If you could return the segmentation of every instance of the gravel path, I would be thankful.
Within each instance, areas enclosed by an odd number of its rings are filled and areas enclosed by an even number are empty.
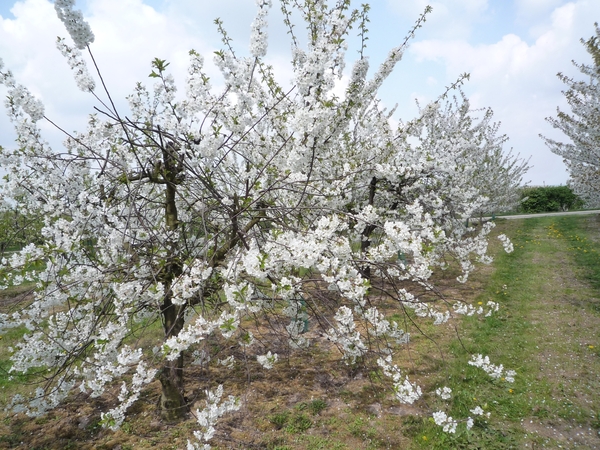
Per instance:
[[[559,216],[580,215],[585,215],[600,214],[600,210],[595,210],[578,211],[558,212],[544,213],[522,214],[516,215],[496,216],[496,218],[509,219],[523,219],[539,217]],[[483,220],[490,220],[492,217],[484,217]],[[470,220],[478,220],[476,217]]]

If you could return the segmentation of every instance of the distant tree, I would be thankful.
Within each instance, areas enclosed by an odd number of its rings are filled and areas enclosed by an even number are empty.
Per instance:
[[[30,243],[40,244],[42,240],[41,230],[43,226],[43,218],[40,212],[24,212],[15,204],[4,202],[0,202],[0,259],[5,256],[5,252],[8,250],[14,251],[19,250]]]
[[[570,183],[575,193],[583,198],[589,206],[600,206],[600,28],[595,24],[596,35],[586,40],[580,40],[592,58],[593,65],[573,63],[588,79],[584,81],[577,81],[562,74],[558,74],[559,79],[568,86],[568,90],[563,93],[571,109],[571,114],[557,109],[557,117],[551,117],[547,118],[554,128],[561,130],[572,142],[563,143],[542,136],[551,151],[563,157],[570,175]]]
[[[502,147],[508,140],[508,136],[499,134],[499,123],[493,122],[493,111],[489,108],[473,111],[470,107],[470,102],[461,91],[457,97],[436,109],[434,115],[431,111],[424,113],[418,124],[427,131],[428,139],[422,139],[426,144],[420,150],[439,161],[445,161],[446,166],[455,166],[459,171],[446,181],[448,185],[454,187],[459,180],[479,196],[480,206],[475,210],[478,215],[511,210],[518,205],[524,175],[529,168],[528,161],[524,160],[510,151],[506,152]],[[457,141],[462,141],[461,152],[449,151],[449,148],[455,145]],[[473,114],[482,114],[479,119]],[[425,136],[424,132],[420,131],[420,136]]]

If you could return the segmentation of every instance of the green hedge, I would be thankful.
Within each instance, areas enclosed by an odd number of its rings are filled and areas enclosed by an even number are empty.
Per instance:
[[[544,186],[542,187],[528,187],[523,189],[521,196],[522,199],[526,198],[526,200],[522,201],[519,207],[519,212],[529,213],[565,211],[583,208],[584,202],[578,196],[574,194],[571,188],[567,186]]]

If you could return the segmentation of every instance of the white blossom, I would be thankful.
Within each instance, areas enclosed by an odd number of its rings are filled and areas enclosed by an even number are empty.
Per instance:
[[[88,72],[86,64],[82,57],[81,53],[78,49],[70,47],[63,41],[65,40],[57,37],[57,47],[61,53],[66,59],[73,72],[78,88],[84,92],[93,91],[95,88],[95,82]]]
[[[437,388],[435,392],[439,396],[443,399],[448,401],[451,397],[452,391],[452,389],[446,386],[442,387],[444,388]]]
[[[392,379],[395,393],[399,401],[403,403],[412,404],[422,396],[422,388],[415,383],[411,383],[406,375],[403,380],[400,369],[394,363],[393,365],[391,356],[384,358],[379,358],[376,363],[382,368],[383,374]]]
[[[440,411],[436,411],[433,415],[434,422],[438,425],[442,427],[444,432],[452,433],[456,433],[457,421],[450,416],[447,416],[446,412]]]
[[[270,350],[267,354],[263,355],[257,355],[257,361],[266,369],[272,369],[274,364],[276,363],[278,359],[278,355],[276,353],[272,354]]]
[[[514,382],[514,377],[517,373],[513,370],[505,370],[502,364],[498,365],[491,364],[489,357],[479,354],[477,355],[472,355],[471,360],[467,363],[473,366],[478,367],[485,371],[488,375],[494,379],[502,379],[508,382]]]
[[[478,406],[473,409],[470,410],[471,413],[475,415],[482,415],[484,414],[484,410],[479,406]]]
[[[266,29],[267,23],[266,18],[268,10],[272,5],[270,0],[256,0],[258,8],[258,12],[252,24],[250,42],[250,51],[255,58],[261,58],[265,56],[267,52],[267,41],[268,35]]]
[[[512,253],[514,249],[513,245],[509,238],[505,235],[501,234],[496,237],[502,242],[505,251],[507,252],[505,253]]]
[[[75,4],[75,0],[55,0],[54,5],[59,19],[62,21],[78,49],[82,49],[86,47],[94,41],[94,36],[88,23],[83,18],[81,11],[77,10],[72,10]]]
[[[227,400],[221,401],[223,394],[223,386],[219,385],[215,391],[205,391],[206,399],[206,407],[201,410],[197,409],[195,415],[198,423],[201,428],[200,431],[195,431],[194,435],[201,444],[188,442],[188,449],[205,449],[209,448],[206,443],[212,439],[216,430],[215,425],[220,417],[229,412],[239,410],[240,405],[237,399],[230,395]]]

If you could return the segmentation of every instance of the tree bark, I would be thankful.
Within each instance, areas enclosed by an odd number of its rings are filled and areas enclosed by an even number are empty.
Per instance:
[[[173,281],[181,274],[182,269],[177,236],[171,234],[167,242],[168,253],[166,263],[162,271],[162,279],[165,291],[161,313],[163,317],[163,326],[166,339],[177,336],[184,327],[184,313],[186,305],[173,305],[171,289]],[[181,353],[172,361],[167,361],[158,375],[162,388],[160,403],[160,409],[162,418],[168,421],[176,421],[186,418],[188,407],[184,395],[183,368],[183,353]],[[168,232],[173,233],[178,229],[178,214],[176,202],[176,186],[182,169],[177,156],[177,148],[169,142],[163,150],[163,164],[164,170],[162,177],[166,183],[165,196],[165,223]]]
[[[375,229],[375,225],[369,224],[364,229],[362,233],[361,248],[361,253],[365,253],[371,245],[371,235]],[[376,177],[373,177],[370,183],[369,188],[369,205],[373,206],[376,192],[376,187],[378,181]],[[361,273],[366,279],[371,280],[371,266],[363,266],[361,272]]]
[[[161,370],[158,377],[161,383],[162,389],[160,401],[160,409],[161,417],[168,421],[176,421],[184,419],[188,411],[187,403],[184,397],[183,366],[183,353],[180,353],[176,359],[172,361],[167,361]],[[164,322],[164,330],[166,339],[173,336],[177,336],[183,327],[184,323],[183,312],[183,307],[171,304],[170,294],[166,294],[162,311]]]

